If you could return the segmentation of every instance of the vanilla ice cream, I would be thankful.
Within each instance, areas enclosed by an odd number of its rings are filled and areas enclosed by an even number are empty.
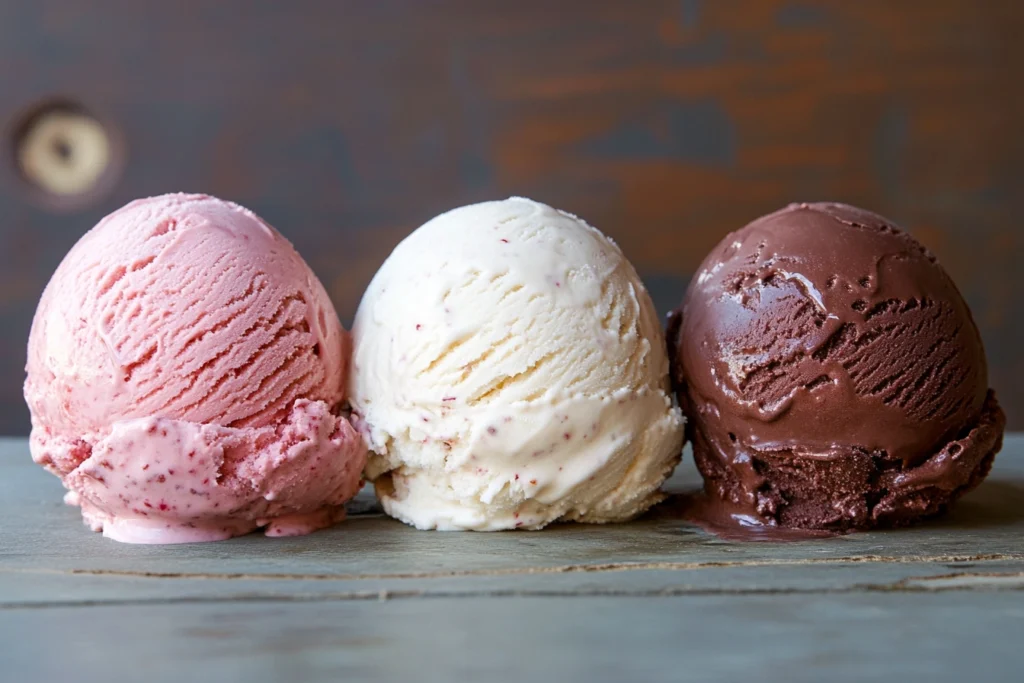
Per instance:
[[[536,529],[558,520],[609,522],[630,519],[661,499],[660,486],[680,459],[684,419],[670,396],[667,357],[660,323],[650,298],[633,267],[610,239],[578,218],[525,198],[515,198],[457,208],[427,222],[399,245],[375,276],[359,307],[353,331],[355,350],[350,389],[355,421],[372,447],[367,471],[388,514],[422,529]]]

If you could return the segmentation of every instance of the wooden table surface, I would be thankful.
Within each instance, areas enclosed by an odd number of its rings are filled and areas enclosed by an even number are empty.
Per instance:
[[[379,680],[434,681],[724,681],[1019,680],[1024,662],[1024,435],[1009,437],[989,480],[946,518],[917,528],[790,543],[739,543],[722,541],[662,511],[630,524],[611,526],[560,525],[540,532],[478,533],[419,532],[383,516],[365,493],[347,523],[303,538],[273,539],[252,535],[225,542],[161,547],[122,545],[85,530],[74,509],[62,505],[59,482],[31,463],[25,440],[0,440],[0,680],[16,683],[67,681],[225,682]],[[696,479],[688,457],[669,489],[694,488]]]

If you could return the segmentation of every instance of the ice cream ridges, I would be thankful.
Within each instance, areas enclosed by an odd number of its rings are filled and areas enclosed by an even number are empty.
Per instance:
[[[791,527],[843,530],[905,524],[940,512],[985,477],[1001,444],[1005,418],[988,386],[984,348],[971,314],[951,279],[924,246],[880,216],[843,204],[798,204],[764,217],[723,239],[700,266],[682,307],[670,318],[668,337],[676,388],[690,418],[689,433],[708,494],[768,523]]]
[[[614,243],[577,218],[524,198],[461,207],[430,220],[401,243],[375,276],[360,305],[353,330],[355,348],[350,392],[354,418],[368,440],[372,451],[367,471],[388,514],[420,528],[489,530],[517,528],[537,529],[557,520],[606,522],[630,519],[661,499],[659,487],[681,457],[683,417],[671,399],[666,352],[661,327],[650,299],[637,274]]]
[[[1001,444],[1005,418],[988,386],[984,348],[968,308],[950,278],[927,249],[882,217],[842,204],[799,204],[764,217],[725,238],[703,262],[681,308],[669,318],[668,349],[650,298],[632,266],[612,241],[576,217],[520,197],[462,207],[429,220],[399,245],[378,272],[360,303],[351,344],[321,284],[286,239],[244,208],[203,195],[168,195],[134,202],[102,220],[68,253],[42,296],[30,335],[25,395],[32,414],[32,457],[60,478],[90,527],[120,541],[164,543],[223,539],[265,526],[267,535],[301,534],[338,521],[366,471],[387,513],[419,528],[487,530],[542,527],[556,521],[609,522],[633,518],[663,498],[660,487],[680,459],[684,419],[672,398],[672,384],[687,415],[694,454],[710,497],[749,520],[776,527],[842,530],[906,524],[942,511],[985,477]],[[344,414],[347,385],[351,400],[355,430]]]
[[[90,527],[122,542],[165,543],[223,539],[265,526],[267,535],[295,535],[334,523],[343,515],[343,504],[359,489],[366,451],[362,441],[340,411],[347,377],[349,341],[320,282],[284,237],[246,209],[211,197],[176,194],[135,201],[104,219],[75,245],[55,272],[40,301],[30,335],[25,393],[32,415],[32,457],[60,478]]]

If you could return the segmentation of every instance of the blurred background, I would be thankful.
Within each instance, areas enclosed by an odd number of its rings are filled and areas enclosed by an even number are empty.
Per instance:
[[[26,339],[37,299],[66,250],[103,215],[136,197],[181,190],[211,193],[249,206],[288,236],[326,284],[347,326],[374,271],[398,241],[433,215],[461,204],[519,194],[577,213],[615,238],[642,273],[662,313],[677,304],[704,254],[729,231],[791,201],[837,200],[862,205],[907,227],[939,256],[971,304],[989,353],[990,375],[1014,429],[1024,429],[1024,278],[1017,275],[1024,256],[1024,40],[1024,3],[1019,0],[876,0],[799,2],[791,0],[330,1],[82,2],[75,0],[4,0],[0,13],[0,434],[28,434],[28,414],[21,397]]]

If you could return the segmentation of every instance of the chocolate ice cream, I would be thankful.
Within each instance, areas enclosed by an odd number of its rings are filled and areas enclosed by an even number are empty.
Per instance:
[[[842,203],[793,204],[728,235],[702,263],[681,308],[670,316],[668,338],[677,393],[688,415],[695,458],[710,496],[771,524],[797,528],[843,530],[902,525],[941,512],[986,476],[1001,445],[1005,417],[988,385],[985,352],[972,316],[954,283],[928,250],[885,218]]]

